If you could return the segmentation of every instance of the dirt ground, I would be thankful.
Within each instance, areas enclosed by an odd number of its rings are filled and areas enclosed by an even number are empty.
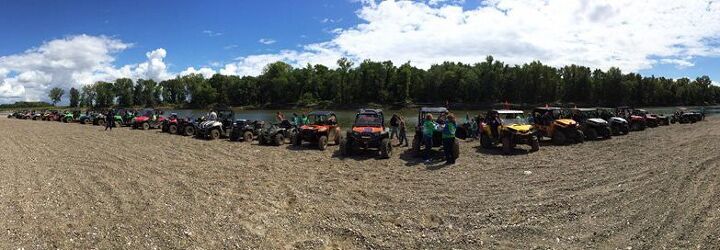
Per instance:
[[[391,160],[378,160],[370,153],[353,158],[342,159],[333,145],[326,151],[289,147],[268,147],[224,140],[208,141],[150,131],[135,131],[122,127],[109,132],[93,126],[52,122],[0,119],[0,219],[0,248],[46,249],[51,248],[207,248],[393,249],[416,248],[444,249],[511,248],[617,248],[628,249],[691,248],[720,249],[720,119],[691,124],[656,128],[607,140],[562,147],[543,145],[539,152],[527,154],[524,146],[512,156],[502,156],[499,150],[481,150],[477,141],[461,143],[461,157],[456,165],[424,164],[412,158],[406,148],[399,148]]]

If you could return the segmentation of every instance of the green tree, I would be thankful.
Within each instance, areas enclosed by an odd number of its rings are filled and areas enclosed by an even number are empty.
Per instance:
[[[116,94],[118,106],[125,107],[130,107],[134,105],[133,90],[133,85],[134,85],[132,80],[127,78],[121,78],[115,80],[114,85],[114,93]]]
[[[54,107],[58,102],[60,102],[62,97],[64,94],[64,90],[58,87],[55,87],[51,89],[48,95],[48,96],[51,100]]]
[[[79,107],[79,102],[80,94],[78,90],[76,88],[72,87],[69,92],[70,96],[70,107]]]

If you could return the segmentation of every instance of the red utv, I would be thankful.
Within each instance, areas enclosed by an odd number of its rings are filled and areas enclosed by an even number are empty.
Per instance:
[[[133,119],[132,125],[134,129],[140,129],[144,130],[153,129],[157,129],[161,127],[165,118],[161,116],[162,111],[151,109],[146,109],[141,112],[142,115],[138,116]]]
[[[645,115],[638,115],[634,108],[624,106],[616,108],[616,112],[618,116],[627,120],[630,125],[630,129],[633,131],[639,131],[647,129],[647,121]]]

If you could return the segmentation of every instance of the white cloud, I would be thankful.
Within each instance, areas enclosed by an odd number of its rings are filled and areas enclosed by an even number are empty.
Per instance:
[[[216,71],[212,69],[207,67],[203,67],[199,69],[195,69],[194,67],[190,67],[185,70],[179,73],[180,77],[181,76],[192,74],[200,74],[204,76],[205,78],[209,78],[216,74]]]
[[[538,60],[554,66],[577,64],[604,69],[617,66],[626,71],[636,71],[650,68],[657,63],[670,63],[682,67],[693,67],[692,58],[700,56],[719,56],[720,50],[708,42],[720,38],[720,5],[706,0],[677,1],[673,0],[641,1],[630,0],[614,1],[586,0],[488,0],[475,9],[464,9],[457,5],[463,1],[445,0],[433,0],[424,2],[402,1],[379,1],[363,0],[363,6],[357,13],[362,23],[350,28],[332,30],[335,38],[322,43],[306,45],[303,49],[243,57],[230,67],[234,69],[253,69],[232,71],[240,74],[259,71],[258,61],[265,62],[280,59],[298,66],[308,62],[315,63],[327,62],[327,56],[344,56],[356,60],[369,59],[411,63],[422,68],[445,61],[456,61],[471,63],[483,61],[487,54],[511,64],[520,64]]]
[[[204,30],[201,32],[209,36],[210,37],[214,37],[223,35],[223,33],[217,32],[210,30]]]
[[[258,41],[258,42],[262,44],[268,45],[276,43],[276,40],[265,38],[263,38]]]
[[[30,101],[47,100],[47,92],[54,87],[59,87],[67,89],[93,83],[97,81],[111,81],[117,78],[124,77],[162,80],[171,77],[164,62],[166,51],[162,48],[147,53],[148,61],[135,65],[127,65],[117,68],[113,65],[116,54],[132,46],[118,39],[102,36],[77,35],[44,43],[40,46],[21,53],[0,57],[0,103],[19,101]]]

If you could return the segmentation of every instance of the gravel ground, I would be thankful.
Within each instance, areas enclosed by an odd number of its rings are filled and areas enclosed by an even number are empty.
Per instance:
[[[529,153],[522,147],[511,156],[501,155],[499,150],[482,150],[477,141],[461,143],[461,157],[456,165],[424,164],[410,156],[406,148],[399,148],[391,160],[379,160],[371,153],[344,159],[338,156],[337,145],[323,151],[286,146],[270,147],[224,140],[208,141],[150,131],[137,131],[121,128],[106,133],[99,126],[7,119],[0,119],[0,219],[0,248],[46,249],[51,248],[257,248],[346,249],[367,248],[390,249],[419,248],[441,249],[512,248],[630,248],[637,249],[686,248],[720,249],[720,118],[694,124],[661,127],[607,140],[562,147],[543,145],[539,152]]]

